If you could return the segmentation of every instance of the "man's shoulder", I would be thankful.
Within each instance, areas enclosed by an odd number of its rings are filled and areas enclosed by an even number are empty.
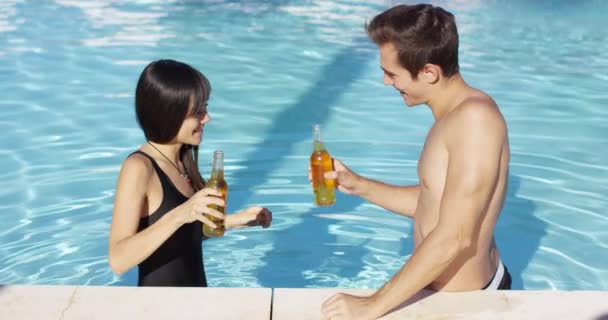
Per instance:
[[[471,95],[462,101],[450,114],[452,125],[460,127],[464,130],[475,128],[490,130],[500,129],[505,125],[505,121],[495,101],[488,95],[480,91]]]
[[[492,98],[484,94],[472,95],[466,99],[449,114],[449,120],[447,124],[449,134],[446,137],[446,145],[450,150],[450,146],[460,147],[466,141],[475,144],[479,144],[483,141],[495,141],[495,143],[500,143],[504,141],[507,136],[507,128],[506,123],[497,105]]]

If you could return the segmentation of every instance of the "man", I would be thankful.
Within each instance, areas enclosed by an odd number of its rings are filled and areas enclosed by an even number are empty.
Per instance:
[[[388,210],[413,218],[414,248],[412,256],[390,281],[369,297],[358,297],[340,293],[323,302],[322,313],[325,319],[375,319],[389,312],[424,288],[440,291],[463,291],[483,289],[510,289],[511,279],[501,260],[493,238],[494,229],[505,198],[508,176],[509,148],[506,124],[495,102],[486,94],[468,85],[460,75],[458,63],[458,35],[453,15],[441,8],[426,4],[396,6],[376,16],[366,27],[368,35],[379,47],[381,68],[384,73],[384,84],[394,86],[409,107],[426,103],[430,108],[435,120],[427,136],[418,164],[419,185],[413,186],[394,186],[371,180],[356,174],[338,160],[334,159],[335,170],[326,174],[326,178],[337,179],[339,191],[359,196]]]

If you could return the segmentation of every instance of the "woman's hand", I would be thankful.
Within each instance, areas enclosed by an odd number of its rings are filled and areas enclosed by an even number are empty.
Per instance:
[[[272,215],[271,211],[266,208],[261,207],[257,206],[253,206],[246,209],[240,212],[233,214],[227,215],[225,224],[227,229],[234,228],[241,228],[251,226],[261,226],[264,228],[270,227],[272,220]]]
[[[214,189],[210,188],[205,188],[197,192],[184,203],[180,207],[178,219],[180,225],[193,222],[197,220],[214,229],[218,226],[203,214],[208,214],[219,219],[224,220],[226,215],[208,206],[212,204],[223,207],[225,205],[225,201],[219,197],[221,197],[221,193]]]

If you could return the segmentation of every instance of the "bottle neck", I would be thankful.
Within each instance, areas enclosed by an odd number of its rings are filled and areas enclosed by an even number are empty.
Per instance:
[[[325,150],[325,148],[322,142],[320,141],[315,140],[314,142],[313,140],[313,149],[315,152],[319,152]]]
[[[313,128],[313,150],[316,152],[322,151],[325,149],[322,141],[321,134],[320,126],[316,124]]]
[[[224,170],[222,169],[215,169],[215,167],[212,171],[211,176],[210,178],[216,180],[220,180],[224,178]]]
[[[224,160],[223,153],[217,150],[214,154],[212,169],[211,178],[214,179],[223,179],[224,175]]]

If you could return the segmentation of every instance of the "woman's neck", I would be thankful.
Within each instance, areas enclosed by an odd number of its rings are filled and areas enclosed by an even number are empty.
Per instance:
[[[176,165],[179,163],[179,152],[182,146],[180,143],[176,143],[162,144],[149,141],[146,145],[142,146],[147,149],[153,154],[163,159],[166,157]]]

